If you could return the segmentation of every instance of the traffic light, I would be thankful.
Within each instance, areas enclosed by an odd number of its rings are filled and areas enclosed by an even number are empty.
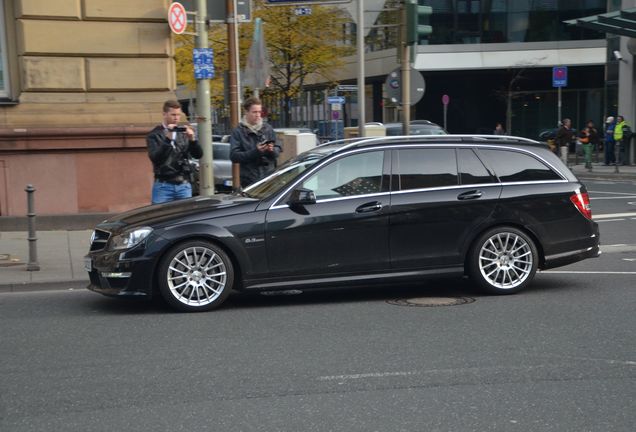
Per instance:
[[[432,7],[428,6],[422,6],[418,4],[418,0],[405,0],[406,16],[406,45],[414,45],[418,43],[420,38],[432,34],[432,27],[429,25],[419,25],[420,17],[427,16],[432,14]]]

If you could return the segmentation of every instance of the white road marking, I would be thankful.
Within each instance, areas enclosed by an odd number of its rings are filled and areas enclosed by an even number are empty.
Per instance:
[[[398,376],[406,376],[417,375],[420,373],[416,371],[398,371],[396,372],[388,372],[366,373],[344,375],[322,376],[318,377],[318,380],[324,381],[341,380],[349,380],[371,378],[378,378]]]
[[[620,221],[624,221],[627,219],[608,219],[604,220],[600,220],[598,221],[599,223],[606,222]]]
[[[629,272],[607,271],[570,271],[550,270],[545,271],[541,271],[541,273],[560,274],[596,274],[617,275],[636,275],[636,271]]]
[[[636,196],[632,195],[628,196],[624,196],[612,197],[590,197],[590,200],[608,200],[627,199],[636,198]]]
[[[588,193],[608,194],[625,195],[635,195],[632,193],[617,192],[601,191],[588,191]]]
[[[636,213],[632,212],[630,213],[621,213],[607,214],[593,215],[593,219],[606,219],[617,218],[632,217],[636,217]]]

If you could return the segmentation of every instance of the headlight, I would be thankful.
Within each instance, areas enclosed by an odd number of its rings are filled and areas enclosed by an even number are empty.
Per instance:
[[[112,236],[110,248],[113,250],[128,249],[134,247],[140,243],[152,232],[152,228],[148,227],[140,227],[133,230],[123,232],[123,233],[113,237]]]

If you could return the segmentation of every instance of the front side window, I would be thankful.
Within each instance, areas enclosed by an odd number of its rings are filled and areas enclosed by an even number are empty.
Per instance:
[[[527,154],[508,150],[479,150],[480,156],[482,154],[501,182],[520,182],[539,181],[562,180],[561,177],[545,164],[533,157]]]
[[[398,187],[397,189],[402,191],[407,190],[421,189],[437,187],[454,186],[458,184],[458,176],[455,149],[418,148],[416,149],[406,149],[398,150],[394,165],[393,171],[396,175]]]
[[[0,98],[5,98],[9,97],[8,63],[7,60],[6,37],[6,26],[4,10],[4,0],[0,0]]]
[[[383,171],[384,151],[373,151],[348,155],[325,166],[303,182],[300,187],[314,191],[317,200],[364,195],[383,192]]]

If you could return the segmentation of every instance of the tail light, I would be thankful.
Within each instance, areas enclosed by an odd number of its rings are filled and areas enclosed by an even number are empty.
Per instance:
[[[592,221],[592,213],[590,203],[589,196],[587,192],[582,192],[578,189],[574,194],[570,196],[570,200],[581,214],[588,219]]]

